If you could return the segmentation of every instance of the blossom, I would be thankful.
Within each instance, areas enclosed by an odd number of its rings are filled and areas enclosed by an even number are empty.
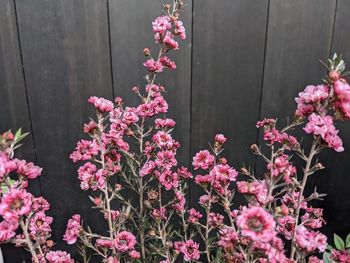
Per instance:
[[[333,83],[334,92],[339,100],[345,101],[349,101],[350,99],[350,88],[349,84],[345,81],[341,80],[338,80]]]
[[[214,158],[214,156],[210,154],[208,150],[203,150],[199,152],[193,157],[193,165],[195,170],[199,169],[200,168],[205,170],[212,166],[214,163],[215,156]]]
[[[156,166],[155,162],[153,161],[149,161],[145,163],[140,170],[140,176],[143,177],[146,175],[150,174],[154,169]]]
[[[250,238],[255,241],[266,242],[271,240],[275,235],[275,222],[273,216],[267,212],[264,208],[258,207],[251,207],[249,208],[244,208],[240,214],[237,218],[237,225],[240,229],[242,235]]]
[[[133,250],[136,244],[136,237],[131,233],[127,231],[121,231],[116,235],[115,242],[115,246],[118,251],[123,252]]]
[[[278,219],[278,225],[276,229],[279,233],[283,235],[287,240],[291,240],[294,231],[295,225],[295,218],[291,216],[285,216]]]
[[[162,64],[163,66],[173,70],[176,69],[176,65],[174,61],[170,60],[167,56],[162,56],[159,60]]]
[[[166,214],[166,208],[162,207],[159,209],[153,209],[152,214],[152,216],[156,219],[162,221],[160,220],[165,220],[167,219]]]
[[[212,179],[212,183],[214,188],[221,194],[224,194],[226,190],[225,187],[227,187],[230,182],[235,181],[238,175],[237,171],[226,164],[225,165],[221,164],[220,164],[213,167],[209,174]]]
[[[88,124],[84,124],[83,132],[84,130],[84,132],[90,134],[88,133],[93,133],[98,127],[96,122],[92,121],[91,120]]]
[[[294,100],[297,102],[297,109],[295,114],[298,116],[307,116],[312,113],[316,111],[319,112],[323,112],[324,110],[321,105],[320,103],[328,98],[329,94],[329,90],[328,86],[324,85],[320,85],[314,86],[310,85],[306,87],[304,91],[299,93],[299,97]]]
[[[268,163],[267,167],[271,172],[271,176],[276,177],[283,175],[286,183],[290,183],[292,182],[291,177],[295,175],[296,173],[296,168],[292,165],[290,163],[288,159],[288,155],[283,154],[279,156],[272,162],[274,163]]]
[[[153,135],[153,142],[160,148],[172,148],[173,146],[173,140],[170,134],[167,133],[163,131],[158,131],[157,133]]]
[[[199,246],[200,245],[191,239],[183,243],[179,246],[179,251],[184,255],[184,259],[185,261],[198,260],[200,257]]]
[[[341,250],[332,249],[331,253],[330,258],[332,261],[333,262],[346,263],[350,262],[350,256],[348,250],[345,249]]]
[[[174,35],[172,35],[168,30],[165,35],[162,41],[165,46],[170,49],[176,50],[179,49],[179,45],[177,41],[174,39]]]
[[[91,96],[88,100],[89,103],[93,104],[96,109],[103,113],[105,112],[109,112],[113,110],[114,106],[112,102],[106,99],[97,97],[95,96]]]
[[[82,140],[78,142],[74,152],[70,155],[70,159],[74,160],[73,161],[73,162],[77,162],[81,160],[88,160],[92,158],[96,155],[98,154],[98,146],[96,142],[94,141]]]
[[[29,229],[31,237],[36,240],[41,239],[43,243],[45,240],[46,242],[46,237],[50,235],[51,229],[50,225],[53,221],[52,217],[46,215],[43,211],[38,211],[40,212],[35,213],[33,217],[30,218],[29,225]]]
[[[186,40],[186,31],[184,25],[183,27],[183,22],[179,20],[176,20],[175,23],[175,33],[179,35],[180,39],[184,40],[185,38]]]
[[[173,204],[173,208],[177,211],[179,212],[183,212],[185,207],[186,202],[185,195],[180,191],[175,191],[176,202]]]
[[[32,210],[35,212],[41,211],[45,211],[49,210],[50,206],[50,205],[47,200],[42,197],[36,197],[38,198],[33,198],[32,203]]]
[[[33,198],[32,194],[28,193],[25,189],[21,189],[11,188],[10,190],[3,195],[1,200],[0,207],[0,214],[6,221],[10,222],[14,221],[18,221],[20,217],[24,215],[28,215],[31,211],[31,207]]]
[[[310,258],[309,256],[308,263],[324,263],[324,261],[320,259],[315,256],[311,256]]]
[[[74,261],[71,257],[70,254],[64,251],[57,250],[59,251],[52,251],[48,252],[45,258],[50,263],[74,263]]]
[[[254,180],[256,181],[249,182],[245,181],[241,181],[237,182],[237,188],[240,193],[253,196],[258,203],[258,204],[263,205],[264,205],[273,200],[273,197],[269,195],[268,187],[266,182],[263,180],[264,181],[260,181]]]
[[[0,223],[0,242],[4,242],[9,240],[10,239],[15,236],[16,232],[15,232],[18,227],[18,223],[16,222],[9,222],[3,221],[1,222]]]
[[[300,249],[304,250],[309,253],[317,251],[316,250],[316,249],[322,252],[324,251],[327,245],[327,237],[321,233],[310,230],[308,230],[305,226],[301,225],[300,224],[297,228],[296,232],[295,241],[297,245]]]
[[[166,32],[166,31],[171,29],[171,21],[169,17],[167,16],[158,16],[152,23],[152,28],[153,32],[157,33],[161,33],[162,34]]]
[[[129,256],[133,259],[139,259],[141,256],[139,252],[135,250],[133,250],[129,252]]]
[[[143,64],[150,72],[154,73],[154,72],[158,73],[162,72],[164,67],[162,63],[159,60],[155,61],[154,59],[150,59],[143,63]]]
[[[215,142],[219,143],[220,144],[224,144],[227,140],[227,138],[222,134],[216,134],[215,137]]]
[[[193,223],[199,222],[198,221],[199,219],[203,217],[203,216],[198,210],[197,212],[194,208],[190,208],[192,209],[188,210],[189,213],[188,222]]]
[[[229,227],[225,227],[221,229],[220,230],[219,232],[220,238],[217,244],[226,250],[232,250],[235,246],[237,243],[239,235],[238,234],[235,230]]]
[[[4,177],[17,168],[17,162],[14,160],[10,160],[7,154],[3,152],[0,152],[0,180],[1,182],[4,178]]]
[[[71,245],[76,243],[81,229],[82,227],[80,221],[80,215],[78,214],[74,214],[71,219],[69,219],[66,230],[64,236],[63,240],[64,240],[69,244]]]
[[[158,177],[160,183],[164,186],[166,190],[170,190],[178,187],[179,183],[178,177],[177,173],[174,173],[169,170],[166,170],[161,173],[160,172],[159,179]]]
[[[221,225],[222,225],[224,220],[224,216],[218,213],[210,212],[208,216],[208,223],[211,227],[216,228]]]
[[[312,113],[308,118],[308,122],[304,129],[308,134],[312,134],[316,136],[320,136],[328,146],[338,152],[342,152],[344,150],[342,141],[338,134],[339,131],[334,127],[333,123],[333,119],[330,115],[322,116]]]
[[[174,127],[176,123],[175,122],[175,121],[169,118],[163,119],[157,118],[154,122],[157,129],[164,128],[170,128]]]
[[[162,167],[166,169],[170,169],[172,167],[177,165],[177,160],[175,159],[175,155],[173,151],[165,150],[157,153],[157,157],[155,161],[156,165]]]
[[[90,162],[88,162],[83,165],[84,166],[79,167],[78,172],[78,177],[80,181],[80,186],[82,190],[87,190],[91,188],[94,188],[96,191],[96,187],[94,186],[96,183],[95,177],[97,169],[96,165],[95,165]]]
[[[189,172],[187,168],[182,166],[181,167],[177,169],[177,172],[180,177],[184,179],[191,178],[193,178],[193,176],[191,172]]]
[[[95,241],[96,246],[101,247],[103,247],[111,249],[114,245],[114,241],[109,239],[101,239],[100,238],[96,239],[96,243]]]
[[[139,118],[137,115],[137,111],[136,108],[126,107],[123,114],[122,121],[128,126],[129,126],[134,123],[138,122]]]

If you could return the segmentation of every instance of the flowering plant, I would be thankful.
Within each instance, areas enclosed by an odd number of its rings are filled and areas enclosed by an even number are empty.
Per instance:
[[[20,146],[19,143],[24,139],[27,134],[22,134],[20,129],[14,134],[10,131],[3,133],[0,139],[0,183],[1,187],[0,192],[0,213],[2,220],[0,223],[0,244],[11,243],[25,248],[30,251],[32,257],[32,261],[36,263],[56,263],[60,262],[69,263],[73,262],[69,254],[63,251],[50,251],[55,243],[50,239],[51,233],[51,225],[53,218],[46,215],[46,211],[50,208],[49,202],[42,197],[34,197],[31,193],[27,191],[28,181],[36,178],[41,175],[42,169],[30,162],[14,158],[14,150]]]
[[[334,243],[335,247],[328,245],[326,250],[323,255],[323,259],[325,263],[333,263],[350,262],[350,234],[348,234],[345,240],[345,241],[339,236],[335,234],[334,235]]]
[[[222,157],[223,147],[227,139],[223,134],[217,134],[209,150],[201,150],[193,158],[194,177],[185,167],[177,167],[176,153],[180,144],[170,136],[176,123],[164,115],[169,107],[162,94],[166,88],[156,83],[156,76],[165,70],[175,70],[176,64],[166,54],[179,48],[178,39],[186,39],[185,29],[178,16],[184,4],[179,0],[174,0],[172,5],[164,5],[164,15],[155,19],[152,24],[155,41],[161,46],[155,58],[147,47],[143,50],[147,59],[143,64],[147,69],[145,90],[135,86],[131,89],[140,99],[140,104],[130,107],[124,105],[122,98],[118,97],[113,102],[104,98],[90,97],[89,101],[96,109],[96,119],[84,125],[84,131],[91,139],[79,141],[74,152],[70,156],[74,162],[83,161],[83,165],[77,170],[82,190],[91,192],[93,207],[100,211],[106,222],[108,229],[105,233],[96,233],[89,227],[85,227],[78,213],[69,219],[64,239],[69,244],[77,244],[84,262],[88,262],[91,253],[98,256],[105,262],[155,262],[170,263],[180,259],[193,262],[324,262],[312,254],[326,251],[327,237],[318,230],[325,225],[322,209],[311,206],[311,201],[325,197],[316,191],[306,197],[304,191],[309,177],[325,167],[314,158],[323,150],[329,148],[339,152],[344,150],[334,122],[350,119],[350,87],[344,78],[345,63],[337,54],[327,62],[328,74],[324,84],[307,86],[296,99],[297,107],[294,120],[284,128],[279,128],[275,119],[265,119],[257,123],[257,128],[262,129],[264,146],[253,144],[250,150],[264,161],[265,172],[256,175],[254,170],[244,167],[239,170],[245,180],[237,181],[239,173]],[[200,186],[203,192],[198,201],[198,208],[186,206],[186,190],[190,180]],[[312,137],[312,142],[309,150],[304,149],[293,131],[305,124],[303,130]],[[236,192],[246,197],[248,203],[238,208],[232,203]],[[299,159],[305,163],[299,170],[293,161]]]

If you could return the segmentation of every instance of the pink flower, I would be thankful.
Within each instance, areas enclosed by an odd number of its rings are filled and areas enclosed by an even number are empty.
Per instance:
[[[157,133],[153,135],[153,142],[160,148],[167,148],[169,149],[173,147],[173,140],[170,134],[163,131],[158,131]]]
[[[345,249],[338,251],[336,249],[332,249],[330,258],[332,261],[332,263],[338,262],[341,263],[346,263],[350,262],[350,256],[348,250]]]
[[[227,138],[222,134],[216,134],[215,137],[215,141],[220,144],[224,144],[227,140]]]
[[[282,154],[275,159],[273,163],[268,163],[267,168],[267,169],[271,171],[271,176],[276,177],[283,175],[286,183],[290,183],[292,182],[291,177],[295,175],[297,171],[295,167],[291,165],[288,159],[288,155]]]
[[[174,35],[172,35],[168,30],[165,35],[162,41],[165,46],[170,49],[177,50],[179,49],[179,45],[177,41],[174,39]]]
[[[70,155],[70,159],[74,160],[73,161],[73,162],[77,162],[81,160],[88,160],[92,158],[94,156],[98,154],[98,146],[96,142],[94,141],[93,141],[82,140],[78,142],[74,152]]]
[[[107,112],[109,112],[113,110],[114,106],[112,102],[106,99],[97,97],[95,96],[91,96],[88,100],[88,102],[94,105],[94,107],[102,113]]]
[[[176,65],[174,61],[170,60],[167,56],[162,56],[159,60],[162,64],[163,66],[173,70],[176,69]]]
[[[295,218],[291,216],[285,216],[280,218],[279,217],[278,222],[277,231],[284,236],[287,240],[291,240],[294,231],[295,225]]]
[[[155,161],[156,165],[163,168],[168,169],[172,168],[172,167],[177,165],[177,160],[175,159],[175,155],[173,151],[165,150],[166,151],[161,151],[157,153],[157,157]]]
[[[0,180],[1,182],[4,178],[6,176],[11,172],[16,169],[17,169],[17,162],[14,160],[10,160],[7,154],[3,152],[0,152]]]
[[[203,216],[198,210],[197,212],[194,208],[190,208],[192,209],[188,210],[189,214],[188,222],[193,223],[199,222],[198,221],[199,219],[203,217]]]
[[[189,172],[187,168],[182,166],[181,167],[177,169],[177,172],[180,177],[184,179],[191,178],[193,178],[193,176],[191,172]]]
[[[101,247],[102,247],[110,249],[114,246],[114,241],[109,239],[96,239],[96,246]]]
[[[81,229],[82,227],[80,221],[80,215],[78,214],[74,214],[71,219],[69,219],[66,230],[64,236],[63,240],[64,240],[69,244],[71,245],[76,243]]]
[[[161,119],[159,118],[155,120],[155,124],[157,129],[164,128],[170,128],[174,127],[176,123],[171,119],[167,118],[165,119]]]
[[[155,219],[160,221],[162,220],[166,220],[167,218],[166,213],[166,209],[163,207],[159,208],[161,209],[153,209],[152,214],[152,215]]]
[[[124,112],[123,115],[122,121],[128,126],[129,126],[134,123],[138,122],[139,118],[136,112],[137,112],[136,108],[134,108],[126,107]]]
[[[70,254],[64,251],[59,251],[59,250],[57,251],[52,251],[48,252],[45,258],[50,263],[74,263],[74,261],[71,257]]]
[[[211,227],[216,228],[222,225],[223,224],[224,216],[218,213],[210,212],[208,216],[208,223]]]
[[[295,99],[298,105],[297,104],[297,109],[295,114],[298,116],[307,116],[313,112],[315,111],[320,113],[324,111],[323,107],[320,103],[327,99],[329,95],[329,90],[328,86],[324,85],[320,85],[314,86],[311,85],[306,87],[304,91],[299,93],[299,97]]]
[[[200,257],[199,246],[200,245],[191,239],[182,244],[184,245],[182,245],[180,248],[180,252],[184,255],[184,259],[185,261],[198,260]]]
[[[78,177],[80,181],[80,186],[82,190],[87,190],[91,188],[97,188],[93,185],[96,185],[95,175],[97,170],[97,167],[93,164],[91,162],[87,162],[78,169]]]
[[[340,80],[336,80],[333,85],[334,91],[338,99],[342,101],[349,101],[350,99],[350,87],[348,83],[344,81]]]
[[[33,197],[32,194],[28,193],[26,190],[13,188],[6,192],[3,196],[0,205],[0,214],[6,221],[10,222],[14,221],[17,222],[21,216],[30,214]]]
[[[228,250],[232,250],[236,245],[239,237],[237,232],[233,229],[228,227],[223,227],[225,228],[220,229],[219,233],[220,237],[220,240],[218,241],[218,245],[225,249],[226,251]]]
[[[47,216],[44,212],[40,211],[40,212],[35,213],[33,217],[30,218],[29,229],[30,234],[32,238],[36,240],[40,240],[45,243],[47,237],[49,236],[51,231],[52,231],[50,225],[53,221],[53,217]]]
[[[150,161],[146,162],[143,166],[140,171],[140,176],[143,177],[149,174],[155,169],[156,165],[154,161]]]
[[[302,225],[298,225],[296,232],[295,241],[298,247],[302,250],[304,250],[309,253],[317,251],[316,250],[316,249],[322,252],[324,251],[327,245],[327,237],[321,233],[310,230],[306,230],[308,229]]]
[[[47,200],[42,197],[36,197],[38,198],[34,198],[32,202],[32,210],[35,212],[41,211],[45,211],[49,210],[50,206],[50,205]]]
[[[170,18],[167,16],[158,16],[152,23],[152,28],[153,32],[163,34],[168,30],[172,29],[170,28],[172,27]]]
[[[42,168],[39,167],[34,165],[33,163],[28,163],[24,160],[18,160],[17,163],[17,173],[25,177],[30,179],[34,179],[41,175]]]
[[[136,244],[136,237],[131,233],[127,231],[121,231],[116,235],[115,242],[115,246],[118,251],[123,252],[133,250]]]
[[[308,263],[324,263],[324,261],[320,259],[315,256],[311,256],[310,258],[309,256]],[[350,261],[350,258],[349,259]]]
[[[205,170],[213,166],[215,157],[208,152],[210,151],[204,150],[203,150],[199,152],[193,157],[193,165],[195,170],[199,169],[200,168]]]
[[[129,256],[133,259],[139,259],[141,256],[139,252],[135,250],[133,250],[129,252]]]
[[[176,199],[177,202],[173,204],[173,208],[177,211],[179,212],[183,212],[185,207],[186,202],[185,195],[180,191],[175,191],[175,195]]]
[[[83,130],[84,132],[89,134],[89,133],[93,134],[94,132],[98,127],[96,123],[97,122],[91,121],[87,124],[84,124],[84,128]]]
[[[177,173],[174,173],[169,170],[166,170],[161,173],[160,172],[159,179],[158,177],[160,183],[165,187],[165,189],[169,191],[169,190],[177,188],[179,184],[179,181]]]
[[[333,124],[333,119],[332,117],[327,115],[326,116],[322,116],[312,113],[308,118],[308,122],[304,129],[308,134],[312,134],[316,136],[320,136],[328,146],[338,152],[342,152],[344,150],[342,141],[338,135],[338,129],[337,131]]]
[[[175,33],[179,35],[180,39],[185,40],[186,38],[186,31],[184,25],[183,27],[183,22],[179,20],[176,20],[175,23]]]
[[[239,192],[243,194],[251,195],[255,198],[259,205],[264,205],[273,200],[273,196],[269,196],[267,184],[265,181],[251,181],[253,182],[239,181],[241,182],[237,182],[238,193]]]
[[[156,73],[154,72],[158,73],[162,72],[164,67],[162,63],[159,61],[157,60],[156,62],[154,59],[150,59],[143,63],[143,65],[152,73]]]
[[[16,231],[18,227],[18,223],[14,221],[13,222],[9,222],[3,221],[0,224],[0,242],[5,242],[9,240],[10,239],[15,236],[16,232],[14,231]]]
[[[237,225],[240,229],[242,235],[250,238],[255,241],[263,242],[267,242],[271,240],[275,235],[275,222],[273,216],[267,212],[264,208],[258,207],[252,207],[248,208],[244,208],[241,212],[237,219]]]
[[[226,164],[225,165],[221,164],[215,166],[214,167],[209,174],[212,178],[212,183],[214,188],[221,194],[227,194],[229,193],[225,193],[227,187],[229,186],[230,182],[236,181],[236,179],[238,175],[237,171]]]

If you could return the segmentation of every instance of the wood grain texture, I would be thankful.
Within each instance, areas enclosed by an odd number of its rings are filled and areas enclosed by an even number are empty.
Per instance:
[[[146,83],[143,77],[147,72],[142,64],[146,59],[143,53],[143,48],[148,47],[152,52],[152,54],[157,55],[159,51],[159,45],[155,43],[152,31],[152,23],[153,19],[162,14],[162,4],[168,1],[154,0],[146,0],[141,2],[138,0],[109,0],[110,10],[111,40],[114,82],[115,95],[124,97],[128,104],[134,104],[138,102],[137,96],[131,93],[131,87],[136,85],[142,87]],[[180,50],[169,53],[169,57],[174,58],[177,68],[175,71],[167,71],[163,73],[156,79],[155,83],[163,85],[167,90],[165,97],[169,104],[169,117],[174,119],[177,125],[174,132],[174,138],[180,142],[181,146],[177,155],[179,159],[180,163],[187,165],[189,157],[190,125],[191,51],[191,1],[186,1],[187,5],[181,14],[181,18],[184,22],[187,34],[187,39],[180,42]]]
[[[319,177],[314,179],[314,185],[317,186],[320,191],[328,194],[324,201],[321,205],[325,208],[325,218],[327,222],[326,230],[330,237],[335,233],[345,237],[350,228],[349,216],[350,212],[350,197],[347,185],[350,184],[349,172],[350,166],[349,160],[350,152],[350,125],[348,121],[344,123],[338,123],[337,127],[340,131],[340,135],[343,140],[345,151],[340,154],[330,150],[323,154],[321,161],[325,164],[326,168]],[[347,68],[349,71],[350,55],[350,37],[347,33],[350,29],[349,17],[350,7],[350,2],[348,1],[339,0],[338,2],[332,44],[331,55],[335,52],[342,53],[347,64]]]
[[[193,26],[193,64],[192,71],[193,77],[192,90],[191,151],[191,157],[199,150],[209,147],[208,141],[212,142],[216,133],[223,133],[230,139],[225,146],[224,154],[227,158],[229,163],[239,169],[243,162],[251,165],[254,159],[249,150],[249,146],[256,141],[256,135],[255,124],[258,118],[262,76],[268,4],[268,1],[224,0],[213,1],[207,0],[194,1]],[[191,190],[192,204],[196,203],[198,198],[197,188],[193,186]]]
[[[13,132],[22,127],[24,132],[31,132],[30,118],[29,109],[27,103],[25,84],[22,68],[21,55],[16,20],[15,6],[13,0],[0,0],[0,110],[1,114],[0,127],[0,133],[12,129]],[[29,259],[28,254],[21,250],[19,250],[10,245],[6,245],[2,247],[5,262],[21,262]],[[24,141],[24,145],[16,151],[16,156],[31,161],[35,161],[35,155],[34,146],[31,133]],[[36,195],[40,194],[40,181],[38,179],[30,183],[29,189]]]
[[[17,0],[17,7],[19,27],[22,42],[23,58],[34,132],[39,166],[44,167],[44,173],[42,177],[42,187],[43,195],[52,203],[50,212],[55,218],[53,225],[53,238],[59,242],[58,248],[62,247],[62,238],[68,218],[75,212],[81,213],[84,220],[87,224],[94,224],[97,230],[103,229],[106,220],[102,220],[102,215],[91,210],[87,193],[83,193],[80,189],[76,171],[78,165],[74,165],[68,158],[78,140],[83,137],[82,131],[83,123],[88,121],[88,116],[94,116],[94,110],[87,102],[88,97],[92,95],[112,98],[109,52],[107,2],[91,0],[60,0],[56,1],[36,0],[31,1]]]

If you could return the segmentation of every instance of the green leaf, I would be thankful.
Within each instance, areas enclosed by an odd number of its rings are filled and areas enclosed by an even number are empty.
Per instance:
[[[345,244],[341,237],[340,237],[336,234],[334,234],[334,241],[335,247],[339,250],[341,250],[345,248]]]
[[[323,261],[326,263],[331,263],[330,254],[328,252],[324,252],[323,257]]]
[[[349,248],[350,248],[350,234],[348,234],[346,238],[346,247]]]

